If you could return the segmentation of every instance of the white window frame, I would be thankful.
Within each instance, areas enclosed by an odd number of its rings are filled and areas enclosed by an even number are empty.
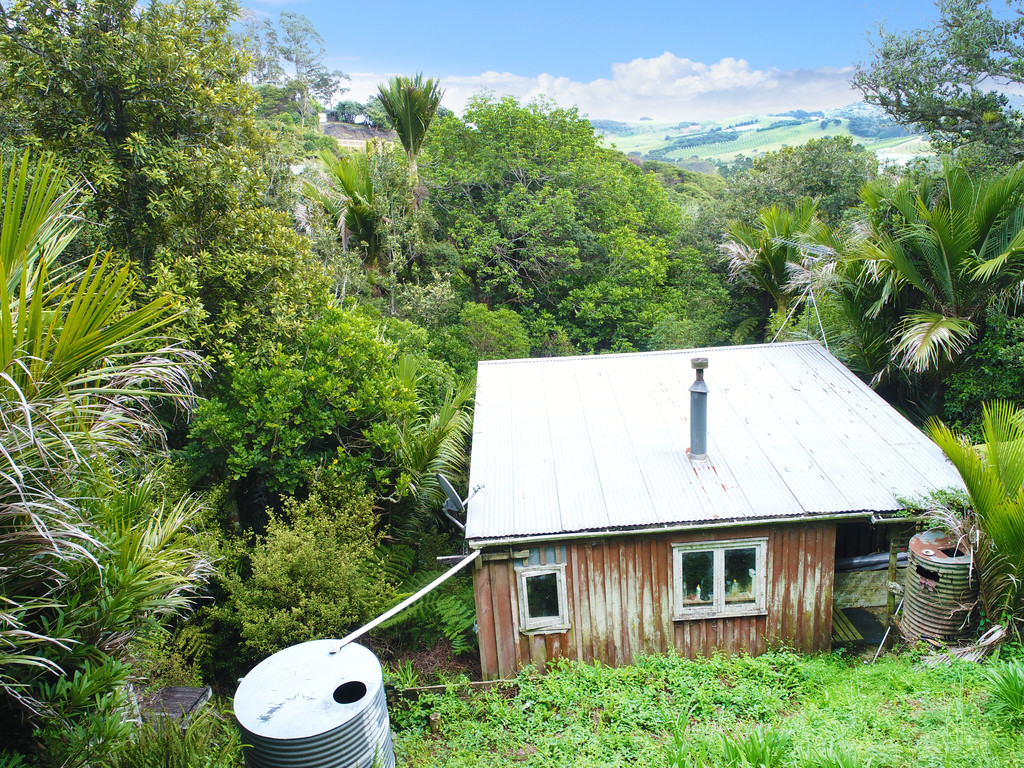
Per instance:
[[[673,564],[674,621],[737,616],[762,615],[766,613],[767,571],[767,537],[746,539],[720,540],[705,542],[672,543]],[[713,604],[705,606],[687,606],[683,604],[684,594],[682,580],[682,557],[685,552],[713,552]],[[725,551],[733,549],[744,549],[755,548],[755,573],[752,585],[754,592],[754,602],[729,606],[725,601]]]
[[[569,627],[565,564],[550,564],[546,565],[529,565],[516,567],[520,614],[520,631],[526,633],[551,633],[568,631]],[[544,575],[552,573],[556,575],[556,588],[559,611],[559,616],[530,617],[527,596],[527,580],[532,577]]]

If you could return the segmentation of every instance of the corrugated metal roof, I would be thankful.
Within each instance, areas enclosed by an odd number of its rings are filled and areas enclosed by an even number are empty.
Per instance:
[[[803,342],[617,355],[483,362],[479,364],[470,487],[484,486],[470,502],[466,534],[473,543],[595,532],[892,511],[902,508],[897,498],[919,498],[935,488],[963,487],[958,474],[934,444],[817,343]],[[708,460],[692,462],[689,457],[689,388],[695,377],[689,360],[695,356],[708,357]]]

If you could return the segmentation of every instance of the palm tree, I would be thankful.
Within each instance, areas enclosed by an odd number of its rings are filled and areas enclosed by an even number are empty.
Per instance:
[[[916,373],[936,369],[943,360],[954,361],[978,334],[985,308],[994,301],[1007,296],[1019,297],[1024,271],[1024,165],[1006,173],[974,180],[964,169],[946,161],[939,184],[904,180],[895,185],[883,179],[868,185],[862,195],[868,211],[867,235],[857,256],[864,261],[873,279],[882,286],[880,304],[899,307],[901,317],[893,340],[895,356],[901,366]]]
[[[398,76],[391,78],[386,86],[382,84],[378,86],[380,101],[409,159],[411,180],[414,188],[418,186],[418,175],[417,160],[429,127],[435,116],[443,94],[439,81],[432,78],[424,80],[422,73],[418,73],[412,78]]]
[[[461,382],[447,392],[436,409],[429,406],[421,385],[422,375],[414,358],[402,355],[397,364],[397,376],[415,396],[415,409],[399,424],[395,459],[405,478],[412,498],[411,509],[392,520],[392,530],[408,541],[413,541],[424,528],[432,511],[436,511],[445,498],[437,478],[438,473],[451,477],[464,476],[467,460],[467,445],[472,429],[472,405],[475,389],[475,379],[471,378]]]
[[[363,263],[370,275],[377,271],[382,250],[382,234],[380,230],[380,216],[376,209],[373,179],[370,166],[376,149],[368,141],[366,151],[339,158],[325,151],[320,155],[329,183],[335,185],[335,189],[322,189],[307,182],[305,186],[305,195],[320,204],[336,224],[345,252],[353,240],[362,245],[364,254]]]
[[[52,159],[33,160],[27,153],[17,162],[0,161],[0,263],[5,279],[0,280],[0,492],[0,704],[15,702],[37,714],[48,708],[35,686],[41,675],[75,672],[68,664],[76,648],[93,645],[103,654],[104,643],[87,643],[65,609],[69,604],[83,605],[76,595],[87,574],[97,575],[110,588],[120,574],[136,573],[150,555],[170,561],[165,579],[135,581],[136,608],[101,620],[91,614],[91,631],[132,630],[143,613],[181,610],[180,597],[194,587],[204,567],[191,555],[183,555],[176,537],[192,513],[176,513],[152,523],[145,519],[152,509],[139,509],[131,522],[123,515],[109,525],[90,511],[101,498],[114,499],[122,488],[140,487],[139,476],[146,473],[146,459],[162,441],[163,431],[150,403],[156,399],[171,399],[187,407],[193,399],[190,376],[199,358],[167,342],[159,331],[178,316],[167,298],[159,298],[133,310],[138,283],[128,266],[117,266],[110,255],[97,255],[84,267],[60,267],[56,260],[77,232],[75,216],[81,190]],[[136,540],[125,558],[110,563],[116,537]],[[156,523],[164,533],[145,534]],[[119,595],[131,605],[129,593]]]
[[[801,302],[810,277],[805,252],[797,240],[823,227],[816,217],[816,202],[805,198],[793,210],[777,205],[761,210],[755,224],[750,225],[740,221],[730,222],[725,233],[727,238],[721,249],[729,258],[730,273],[733,277],[767,293],[775,305],[775,311],[784,318]]]
[[[995,402],[984,406],[982,426],[984,443],[980,450],[964,435],[955,433],[934,418],[926,424],[926,430],[958,470],[965,484],[981,536],[977,544],[976,556],[981,580],[981,596],[986,615],[993,622],[1009,618],[1012,630],[1024,621],[1024,410],[1008,402]]]

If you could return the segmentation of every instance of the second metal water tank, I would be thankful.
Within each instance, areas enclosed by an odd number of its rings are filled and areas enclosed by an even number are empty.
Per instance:
[[[957,639],[970,631],[973,609],[977,601],[978,591],[970,552],[959,544],[956,538],[940,531],[929,531],[913,536],[910,541],[908,563],[905,579],[904,613],[901,623],[902,632],[910,641],[926,637],[947,640]]]

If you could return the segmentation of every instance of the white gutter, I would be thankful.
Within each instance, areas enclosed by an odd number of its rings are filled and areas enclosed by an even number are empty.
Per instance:
[[[330,653],[338,653],[344,646],[365,634],[399,613],[434,589],[481,555],[481,550],[476,550],[429,584],[414,594],[369,623],[341,639]]]

